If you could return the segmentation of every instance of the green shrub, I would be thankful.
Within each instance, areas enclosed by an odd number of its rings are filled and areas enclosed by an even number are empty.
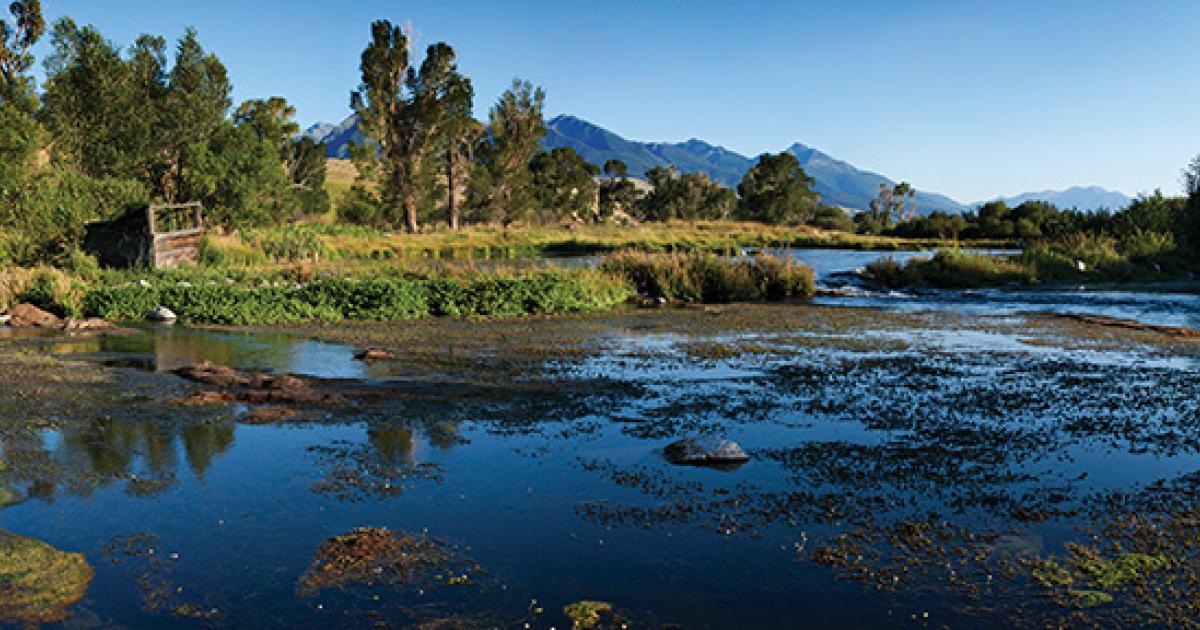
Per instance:
[[[932,259],[914,258],[902,266],[891,258],[883,259],[869,264],[866,269],[868,278],[877,285],[885,288],[928,287],[946,289],[958,289],[1033,283],[1038,278],[1028,265],[996,256],[955,250],[939,250]]]
[[[114,320],[139,320],[158,304],[174,310],[182,322],[235,325],[352,320],[397,321],[436,316],[461,317],[504,317],[608,310],[627,299],[632,292],[627,283],[610,275],[594,272],[548,271],[519,276],[475,276],[458,279],[378,278],[363,280],[332,278],[314,280],[304,285],[277,282],[252,286],[211,281],[200,284],[163,275],[145,284],[132,282],[89,290],[82,304],[87,314]]]

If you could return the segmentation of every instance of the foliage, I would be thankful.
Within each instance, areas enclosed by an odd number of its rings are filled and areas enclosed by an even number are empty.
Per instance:
[[[812,189],[813,179],[805,173],[795,156],[788,152],[782,152],[776,155],[762,154],[738,186],[739,198],[736,215],[741,220],[751,220],[774,224],[802,224],[811,222],[814,218],[819,196]]]
[[[379,205],[372,213],[351,213],[359,217],[367,216],[388,226],[402,222],[410,232],[417,232],[420,197],[427,191],[434,176],[434,157],[437,144],[447,142],[446,133],[462,134],[462,112],[469,110],[473,91],[469,81],[457,71],[455,51],[442,42],[429,46],[419,70],[410,65],[408,35],[385,19],[372,23],[372,40],[361,55],[361,85],[351,94],[351,104],[360,121],[360,128],[371,143],[355,147],[351,152],[365,188],[371,187],[378,191]]]
[[[538,218],[543,224],[566,218],[578,218],[595,219],[598,214],[598,189],[594,179],[600,170],[582,158],[572,148],[559,148],[537,154],[530,163],[537,206],[541,212]]]
[[[490,110],[487,134],[477,151],[480,166],[475,171],[469,186],[475,219],[505,224],[532,219],[536,205],[533,178],[529,163],[541,149],[541,141],[546,132],[543,112],[545,93],[540,87],[535,88],[530,82],[516,79]]]
[[[7,233],[13,235],[0,240],[0,262],[31,265],[53,262],[62,263],[68,254],[82,247],[86,222],[117,217],[131,207],[145,204],[146,192],[141,184],[133,181],[95,178],[60,168],[40,171],[8,196],[5,203],[0,203],[0,234]]]
[[[773,300],[797,297],[810,297],[814,292],[814,279],[812,269],[790,259],[760,255],[752,259],[725,259],[712,254],[692,253],[672,253],[654,254],[632,251],[621,251],[608,256],[600,267],[604,270],[628,278],[640,292],[646,295],[671,301],[680,300],[719,303],[768,299]]]
[[[1013,283],[1027,284],[1036,281],[1036,276],[1028,267],[996,256],[967,252],[955,249],[945,249],[937,252],[932,259],[914,258],[903,266],[890,257],[869,263],[865,270],[868,278],[878,286],[887,288],[928,287],[946,289],[956,289],[1003,285]]]
[[[393,321],[436,316],[463,317],[490,317],[598,311],[608,310],[626,299],[631,292],[624,281],[603,273],[547,271],[516,276],[480,275],[452,279],[382,278],[359,280],[351,278],[322,278],[304,284],[275,282],[257,286],[222,282],[171,281],[178,276],[164,275],[147,284],[129,283],[93,288],[84,296],[85,313],[115,320],[141,320],[155,305],[164,305],[174,310],[183,322],[222,324],[277,324],[286,322],[360,320]]]
[[[30,51],[44,33],[45,23],[41,9],[40,0],[15,0],[8,6],[13,18],[11,25],[8,21],[0,20],[0,106],[12,105],[27,111],[33,100],[32,83],[26,73],[32,66],[34,60]]]
[[[729,218],[738,202],[733,191],[712,181],[706,173],[688,173],[680,175],[674,167],[667,168],[655,167],[646,173],[653,190],[640,201],[640,218],[653,221],[688,220],[717,220]]]

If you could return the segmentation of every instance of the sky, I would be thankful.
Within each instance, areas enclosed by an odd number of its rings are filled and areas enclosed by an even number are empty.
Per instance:
[[[855,165],[965,202],[1076,185],[1097,185],[1134,195],[1155,190],[1179,193],[1181,170],[1200,147],[1200,3],[1195,0],[981,1],[970,0],[717,2],[702,0],[589,0],[508,2],[451,0],[285,0],[42,0],[49,21],[64,15],[97,26],[110,40],[125,47],[144,31],[176,39],[189,24],[197,29],[201,43],[228,66],[236,101],[281,94],[296,106],[302,127],[318,121],[339,122],[349,114],[349,92],[359,83],[358,62],[373,19],[412,24],[420,48],[444,40],[458,51],[460,68],[475,84],[477,114],[480,118],[516,76],[545,88],[547,118],[562,113],[578,116],[635,141],[679,141],[696,137],[750,156],[779,151],[798,141]],[[36,49],[40,60],[49,52],[48,37]]]

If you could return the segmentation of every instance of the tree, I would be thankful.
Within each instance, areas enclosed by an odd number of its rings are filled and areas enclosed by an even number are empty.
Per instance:
[[[618,159],[608,159],[603,166],[603,171],[609,178],[611,183],[619,179],[623,180],[627,177],[628,167],[624,162]]]
[[[865,219],[864,225],[876,225],[880,227],[879,231],[888,229],[900,222],[912,217],[915,213],[915,206],[907,204],[915,197],[915,191],[909,183],[903,182],[891,185],[887,182],[880,182],[877,198],[871,201],[869,211]]]
[[[260,142],[265,142],[277,152],[287,178],[287,192],[282,195],[285,204],[293,209],[291,213],[320,214],[329,210],[329,194],[324,190],[325,178],[325,145],[307,137],[297,137],[299,125],[294,122],[295,109],[283,97],[272,97],[268,99],[252,99],[241,104],[235,112],[233,119],[235,125],[252,129]]]
[[[1200,256],[1200,154],[1191,160],[1183,175],[1184,191],[1188,198],[1182,230],[1187,241],[1191,247],[1193,256]]]
[[[27,112],[32,110],[34,103],[32,80],[25,74],[33,64],[33,56],[30,51],[45,31],[45,22],[41,11],[40,0],[16,0],[9,5],[12,22],[6,20],[0,21],[0,105],[13,104]]]
[[[473,104],[474,90],[470,80],[460,73],[453,61],[452,50],[448,58],[440,48],[438,55],[427,55],[427,65],[430,59],[437,60],[437,67],[421,73],[437,83],[435,92],[441,96],[433,101],[439,108],[441,134],[437,140],[444,167],[446,186],[446,220],[451,229],[458,229],[461,221],[460,190],[465,187],[466,177],[474,156],[475,149],[484,133],[482,125],[473,118]]]
[[[395,218],[394,208],[401,208],[405,225],[410,233],[418,230],[418,211],[422,190],[431,177],[430,166],[436,144],[444,138],[450,111],[461,110],[461,102],[470,98],[470,89],[458,72],[453,49],[444,43],[431,44],[418,71],[409,62],[409,39],[403,31],[385,19],[372,23],[372,39],[361,56],[361,85],[351,94],[351,106],[359,117],[361,130],[372,144],[355,147],[352,154],[360,173],[379,193],[371,193],[364,189],[357,194],[360,199],[376,194],[382,207],[379,216],[390,224]]]
[[[33,80],[26,74],[34,61],[30,50],[44,32],[45,25],[38,0],[25,0],[11,3],[10,8],[14,22],[0,21],[0,199],[21,184],[31,170],[33,158],[44,141],[42,129],[34,116],[38,101],[33,92]]]
[[[538,153],[529,164],[533,178],[534,194],[541,212],[540,220],[545,223],[565,217],[594,218],[598,213],[598,190],[594,178],[599,172],[598,168],[581,157],[571,148],[560,147],[547,152]]]
[[[814,218],[819,196],[812,190],[813,180],[803,170],[795,156],[787,152],[782,152],[776,155],[762,154],[738,186],[739,200],[736,217],[740,219],[775,224],[810,222]]]
[[[712,181],[706,172],[681,174],[673,165],[667,168],[655,167],[644,173],[652,186],[652,191],[642,199],[640,205],[642,217],[648,220],[667,221],[679,219],[686,220],[714,220],[728,218],[735,208],[737,201],[735,193],[730,189]]]
[[[473,185],[474,201],[490,219],[504,224],[527,218],[532,214],[535,203],[530,162],[541,149],[541,141],[546,132],[543,111],[545,95],[541,88],[535,88],[530,82],[514,79],[512,86],[503,94],[489,112],[488,136],[479,149],[482,172]]]

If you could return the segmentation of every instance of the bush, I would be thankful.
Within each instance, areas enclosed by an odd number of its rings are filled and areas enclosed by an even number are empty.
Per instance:
[[[684,300],[717,303],[767,299],[775,300],[794,297],[809,297],[816,291],[812,270],[806,266],[789,259],[764,255],[750,259],[734,260],[703,253],[649,253],[634,251],[621,251],[608,256],[600,268],[628,279],[641,294],[673,301]]]

